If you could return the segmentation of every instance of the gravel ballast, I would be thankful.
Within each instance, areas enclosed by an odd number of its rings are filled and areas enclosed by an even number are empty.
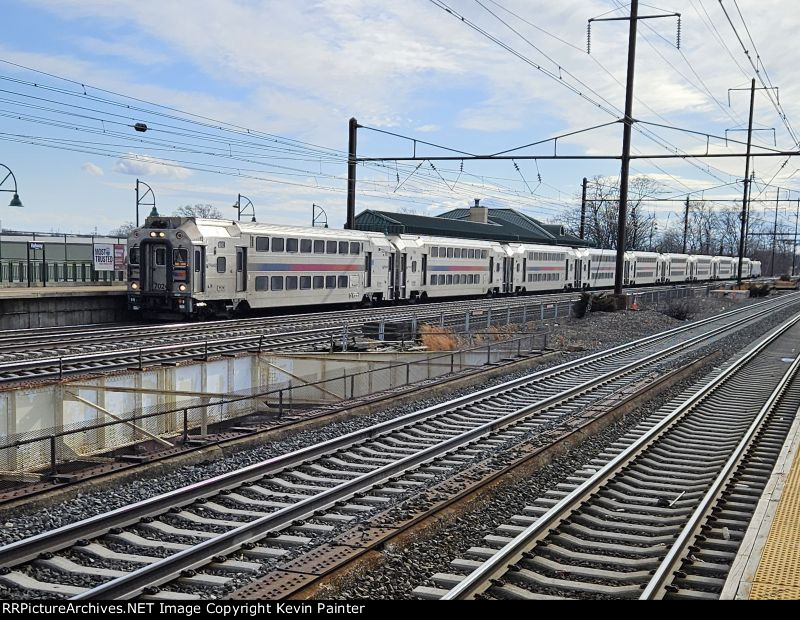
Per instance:
[[[319,428],[301,430],[289,434],[279,441],[245,449],[212,461],[175,467],[166,474],[162,471],[118,484],[113,488],[91,490],[32,512],[24,507],[5,512],[0,519],[4,527],[0,528],[0,544],[6,544],[215,476],[352,432],[471,392],[475,388],[465,388],[434,398],[425,398],[414,403],[355,418],[336,421]],[[589,351],[606,348],[683,324],[654,310],[612,314],[594,313],[584,319],[568,319],[548,323],[553,330],[551,346]],[[535,369],[522,369],[481,384],[486,387],[526,375],[533,371],[586,354],[573,351]],[[704,297],[698,318],[730,309],[734,304]],[[731,337],[741,347],[772,324],[770,320],[764,320],[755,328],[750,328]]]

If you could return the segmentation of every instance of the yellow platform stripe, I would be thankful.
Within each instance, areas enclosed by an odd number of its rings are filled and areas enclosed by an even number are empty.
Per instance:
[[[781,600],[793,600],[800,599],[800,451],[795,457],[788,477],[755,575],[750,593],[750,600],[776,599]]]

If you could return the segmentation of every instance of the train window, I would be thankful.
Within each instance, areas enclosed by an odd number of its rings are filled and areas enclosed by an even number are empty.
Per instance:
[[[430,278],[430,284],[433,285],[431,286],[436,285],[438,276],[436,275],[431,275]]]
[[[347,288],[349,283],[349,277],[345,275],[346,276],[338,276],[338,288]]]
[[[298,252],[298,247],[299,243],[298,239],[288,238],[290,239],[286,239],[286,252]]]
[[[311,276],[300,276],[300,289],[302,290],[306,290],[311,289]]]
[[[469,274],[468,277],[468,284],[472,284],[475,282],[474,277],[475,277],[474,274]]]
[[[156,265],[164,266],[166,261],[166,248],[157,248],[155,254],[155,259]]]
[[[140,251],[138,247],[130,248],[129,257],[129,264],[135,265],[139,265],[140,255]]]
[[[481,257],[482,259],[486,259],[488,255],[488,251],[486,250],[481,250]]]
[[[269,251],[269,237],[256,237],[255,247],[256,251],[262,251],[264,252]]]
[[[446,284],[449,285],[453,283],[453,278],[452,274],[447,274],[446,277]]]
[[[313,288],[316,289],[320,289],[324,288],[324,277],[322,276],[314,276],[313,279]]]
[[[313,249],[314,253],[321,254],[325,253],[325,242],[321,240],[315,240],[313,243]]]
[[[360,243],[356,242],[351,242],[350,245],[350,254],[355,255],[359,255],[360,253]]]
[[[271,290],[274,291],[278,291],[283,290],[283,276],[271,276],[270,280]]]
[[[271,238],[271,252],[284,252],[284,238]]]
[[[335,241],[327,241],[326,244],[326,253],[329,254],[336,254],[337,252],[337,242]]]
[[[341,254],[347,254],[348,252],[349,246],[348,242],[339,242],[338,245],[338,253]]]
[[[220,273],[225,273],[226,271],[226,258],[224,257],[218,257],[217,260],[217,272]]]
[[[415,273],[417,268],[417,261],[412,261],[412,267],[411,269],[412,273]]]
[[[239,273],[243,272],[243,254],[241,251],[237,251],[236,258],[236,269],[237,273]]]
[[[225,248],[226,246],[226,242],[224,241],[219,241],[217,245],[218,248]]]
[[[467,276],[466,274],[462,274],[461,277],[461,282],[462,284],[466,284],[467,282]]]
[[[447,248],[446,253],[446,257],[449,258],[453,258],[453,248]]]
[[[431,246],[430,253],[431,257],[434,258],[438,258],[439,254],[438,247],[434,247],[436,246],[432,247]]]
[[[461,258],[461,249],[459,248],[455,248],[453,252],[453,257],[456,258]]]
[[[185,267],[188,263],[188,249],[179,248],[173,250],[173,266],[183,266]]]
[[[336,276],[326,276],[325,279],[325,288],[327,289],[331,289],[336,288]]]
[[[286,290],[296,290],[298,287],[298,276],[286,276]]]
[[[468,252],[468,258],[471,259],[475,258],[475,250],[473,249],[469,249]]]
[[[201,251],[199,250],[195,250],[194,255],[194,271],[199,273],[201,270]]]
[[[496,271],[499,272],[500,270],[500,263],[498,262],[496,266]]]
[[[300,239],[300,253],[312,253],[312,240],[308,239]]]
[[[255,291],[269,291],[269,276],[255,276]]]
[[[516,265],[516,270],[519,274],[520,270],[520,265],[518,262]]]

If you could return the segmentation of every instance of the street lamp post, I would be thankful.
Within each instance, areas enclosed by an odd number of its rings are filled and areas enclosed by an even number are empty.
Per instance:
[[[241,215],[246,213],[247,209],[250,209],[251,218],[251,222],[256,222],[256,218],[255,213],[254,206],[251,200],[245,196],[238,194],[237,201],[232,207],[237,209],[237,221],[241,221]],[[242,199],[246,200],[246,204],[242,205]]]
[[[312,203],[312,227],[316,227],[320,223],[324,228],[328,228],[327,214],[322,206]]]
[[[136,184],[136,227],[138,228],[140,224],[139,210],[140,206],[152,206],[151,215],[157,215],[155,196],[151,187],[144,182],[141,182],[137,177]],[[142,194],[140,194],[140,186],[144,186],[147,190]],[[150,202],[145,202],[148,196],[150,196]]]
[[[7,172],[0,182],[0,191],[11,193],[13,193],[13,196],[8,206],[17,207],[24,207],[19,197],[17,183],[15,176],[9,167],[0,163],[0,167],[4,168]],[[14,189],[2,189],[2,186],[9,177],[11,178],[14,184]]]

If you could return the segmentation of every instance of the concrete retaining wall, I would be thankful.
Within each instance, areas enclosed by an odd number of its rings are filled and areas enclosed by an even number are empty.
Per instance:
[[[486,350],[446,353],[408,352],[281,355],[271,354],[247,355],[178,366],[168,366],[89,380],[60,383],[0,393],[0,470],[7,473],[39,471],[50,464],[52,449],[55,444],[58,463],[95,455],[148,439],[141,429],[161,437],[175,436],[183,432],[185,407],[189,429],[204,433],[209,424],[260,411],[274,410],[281,401],[284,406],[310,406],[327,403],[334,403],[439,376],[467,367],[482,366],[490,358],[493,363],[516,351],[516,345],[509,345],[509,351],[494,343],[489,357]],[[109,422],[113,419],[99,407],[138,426],[139,430],[126,423],[83,431],[86,426]],[[236,394],[246,398],[232,403],[213,404]],[[50,436],[63,430],[76,431],[52,441]],[[8,447],[22,440],[36,438],[33,442],[17,447]],[[320,386],[307,385],[323,379],[333,379]],[[282,390],[282,394],[262,395],[269,390]],[[142,418],[151,412],[159,415]]]
[[[122,294],[110,294],[96,295],[86,294],[65,296],[16,298],[0,298],[0,329],[27,329],[31,328],[119,322],[132,320],[126,308],[126,296]]]

